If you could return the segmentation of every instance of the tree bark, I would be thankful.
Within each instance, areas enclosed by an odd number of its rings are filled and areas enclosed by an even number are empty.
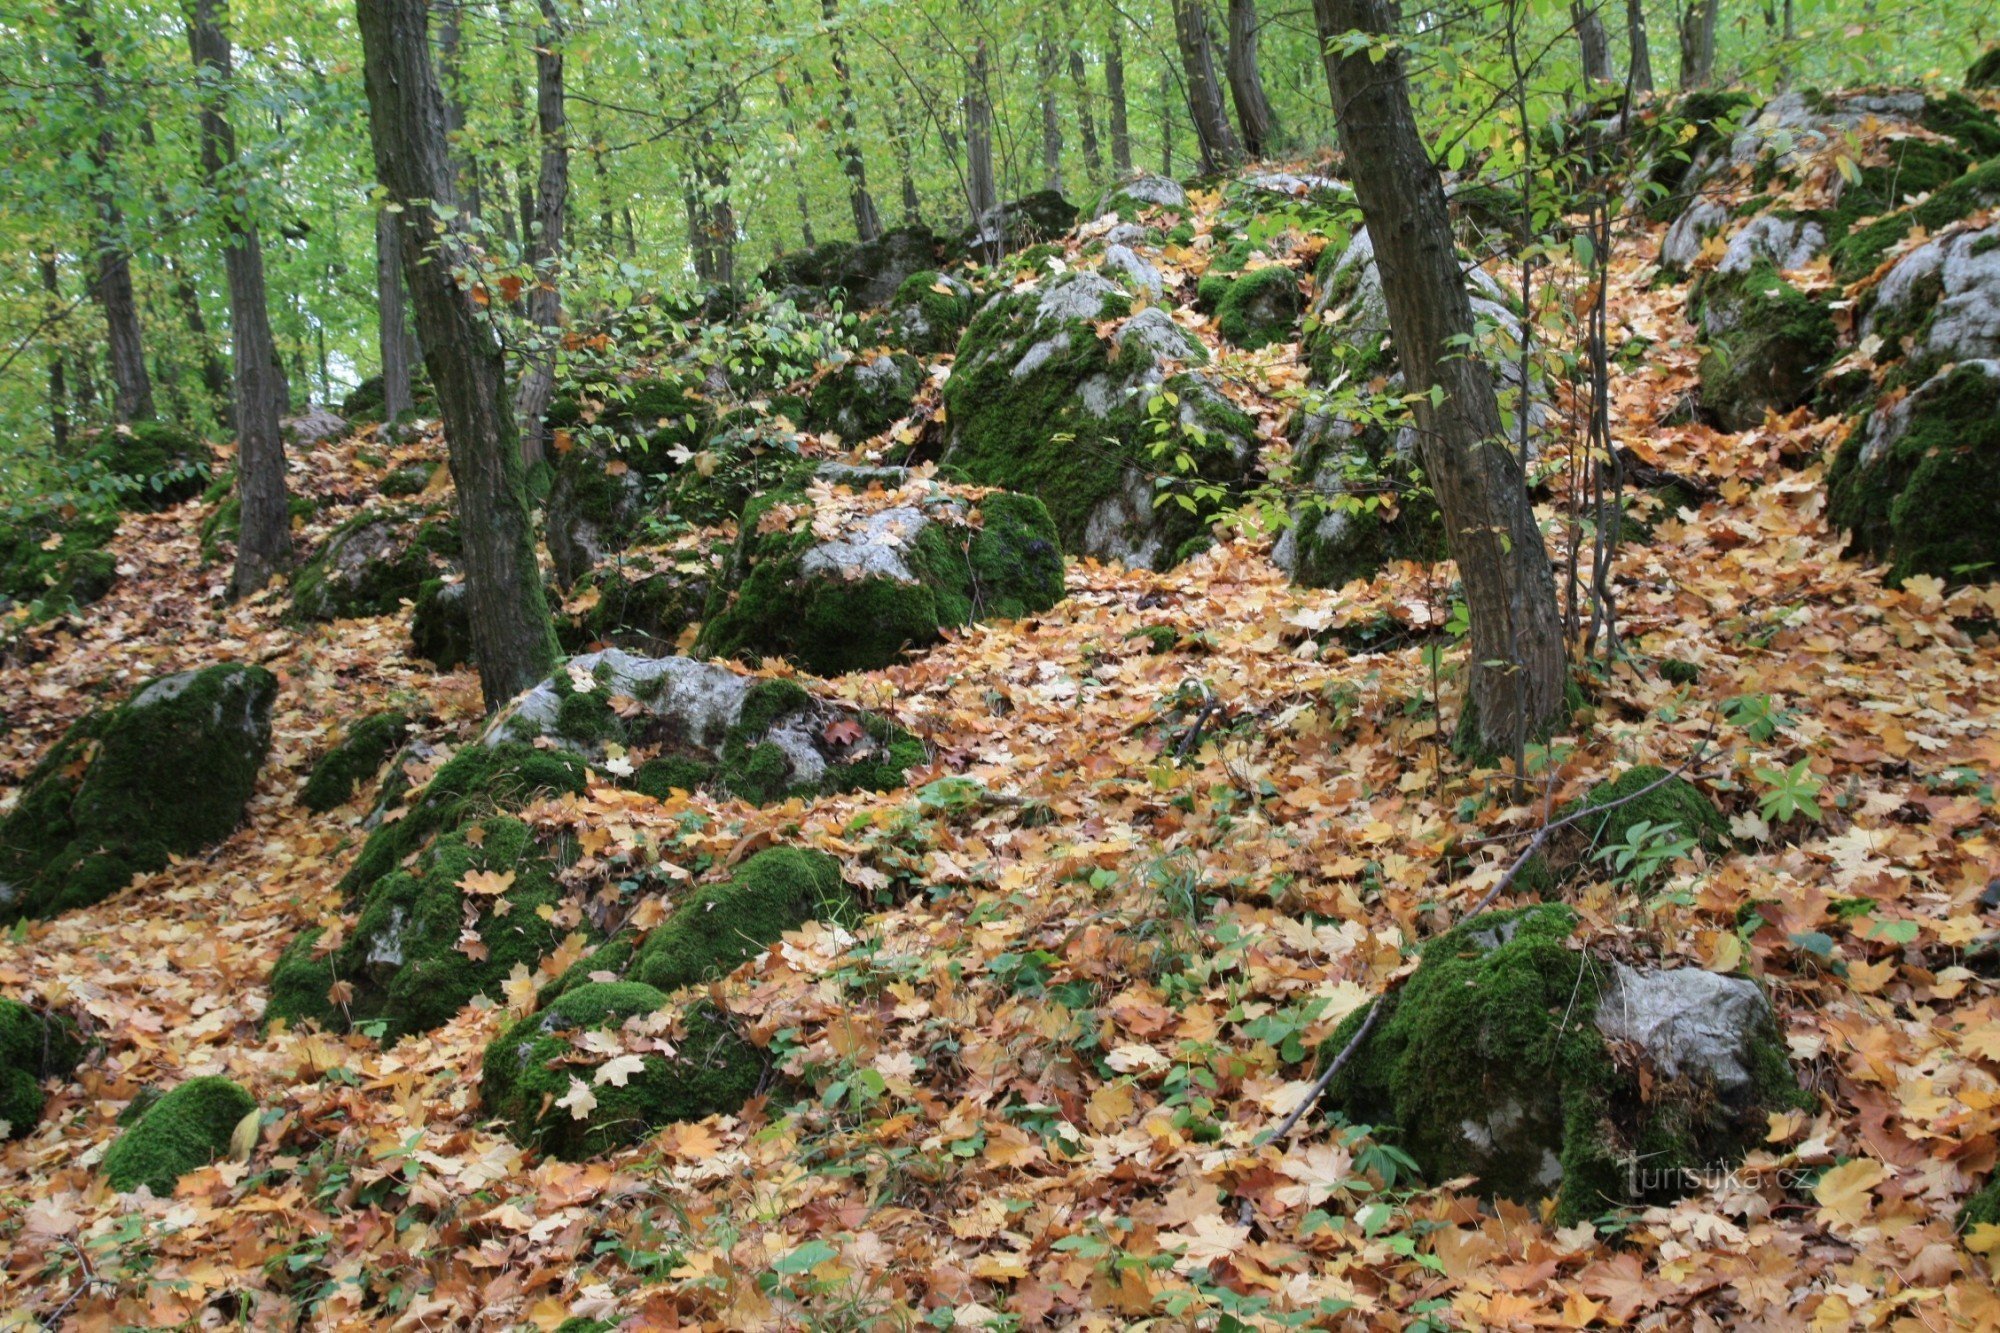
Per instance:
[[[1163,176],[1173,176],[1174,144],[1174,127],[1176,119],[1174,112],[1174,87],[1173,72],[1170,66],[1163,63],[1160,71],[1158,89],[1161,161],[1160,172]]]
[[[376,170],[392,202],[399,204],[405,277],[431,381],[438,396],[459,503],[474,655],[489,713],[551,673],[558,651],[536,561],[516,426],[500,347],[468,284],[461,287],[458,272],[472,273],[473,259],[462,235],[444,224],[437,207],[455,202],[442,93],[430,57],[427,0],[357,0]]]
[[[1704,87],[1712,82],[1715,53],[1716,33],[1719,0],[1688,0],[1681,14],[1679,37],[1681,64],[1680,86],[1684,89]]]
[[[1068,53],[1068,64],[1079,126],[1079,141],[1089,182],[1094,186],[1103,180],[1103,163],[1089,84],[1088,65],[1082,48],[1072,40]],[[1075,29],[1067,0],[1062,1],[1063,29],[1074,35]]]
[[[543,457],[543,418],[553,394],[557,346],[562,318],[560,278],[570,186],[570,168],[565,98],[563,45],[568,34],[558,0],[539,0],[542,24],[536,40],[536,112],[541,161],[529,238],[529,256],[534,275],[526,297],[527,318],[537,333],[516,398],[515,408],[521,431],[523,464],[531,467]]]
[[[156,412],[125,232],[125,221],[112,171],[118,144],[109,119],[112,111],[107,67],[97,43],[86,0],[64,0],[80,58],[87,71],[92,102],[101,122],[97,133],[85,142],[91,169],[91,191],[96,220],[94,243],[97,273],[93,290],[107,323],[108,357],[113,383],[113,413],[119,425],[152,420]]]
[[[438,0],[436,7],[439,18],[437,44],[444,91],[444,125],[453,173],[452,180],[459,203],[475,218],[481,216],[482,196],[479,160],[466,139],[468,121],[464,100],[462,0]]]
[[[1121,178],[1133,174],[1133,164],[1121,29],[1123,19],[1115,16],[1110,28],[1105,64],[1106,80],[1109,105],[1111,151],[1113,169]]]
[[[50,339],[47,372],[47,394],[53,445],[58,457],[67,453],[70,436],[69,399],[64,350],[60,341]],[[37,261],[42,286],[52,316],[62,305],[61,283],[55,251],[49,249],[38,252]]]
[[[401,258],[401,232],[394,214],[385,208],[376,213],[378,324],[378,341],[384,397],[384,416],[391,424],[414,411],[412,374],[415,351],[407,326]]]
[[[880,217],[868,189],[865,162],[859,141],[856,109],[851,76],[839,27],[838,0],[822,0],[822,10],[830,45],[830,56],[837,83],[844,137],[838,150],[849,183],[850,202],[858,240],[864,242],[876,240],[882,232]]]
[[[1522,467],[1505,442],[1492,374],[1466,351],[1475,330],[1440,176],[1426,151],[1410,105],[1404,53],[1392,45],[1378,62],[1366,50],[1343,54],[1336,41],[1351,31],[1393,38],[1398,18],[1393,0],[1315,0],[1314,6],[1342,151],[1375,250],[1399,364],[1410,393],[1424,468],[1444,515],[1449,549],[1464,585],[1470,616],[1471,660],[1463,735],[1487,753],[1516,755],[1563,715],[1566,678],[1561,623],[1550,562],[1527,495]]]
[[[1062,168],[1061,163],[1063,142],[1057,93],[1057,48],[1045,13],[1041,34],[1036,45],[1037,94],[1040,108],[1042,133],[1043,188],[1060,192],[1062,188]]]
[[[1596,85],[1613,82],[1609,38],[1598,7],[1602,0],[1572,0],[1571,11],[1574,28],[1579,39],[1582,71],[1587,84]]]
[[[1242,160],[1242,149],[1224,108],[1220,86],[1215,72],[1213,41],[1203,0],[1172,0],[1176,37],[1185,79],[1188,110],[1196,130],[1205,172],[1226,170]]]
[[[240,527],[231,591],[238,598],[259,591],[291,560],[291,542],[281,421],[284,405],[277,352],[269,321],[265,276],[258,232],[247,211],[247,197],[227,178],[236,168],[236,143],[227,110],[232,54],[226,28],[226,0],[194,0],[187,27],[190,52],[203,86],[200,116],[201,156],[206,184],[223,218],[224,258],[229,290],[237,442],[237,488],[241,504]]]
[[[1252,159],[1264,157],[1273,150],[1278,131],[1277,120],[1262,83],[1259,62],[1259,23],[1255,0],[1230,0],[1228,12],[1228,43],[1225,66],[1245,150]]]
[[[1630,78],[1634,94],[1649,94],[1654,90],[1655,82],[1650,55],[1650,43],[1643,0],[1626,0],[1628,42],[1630,50]]]
[[[992,110],[988,92],[988,50],[983,36],[974,40],[974,53],[967,75],[964,112],[967,153],[967,202],[975,233],[983,235],[984,229],[997,212],[999,200],[993,160]],[[1001,242],[983,247],[987,252],[980,257],[990,262],[997,258]]]

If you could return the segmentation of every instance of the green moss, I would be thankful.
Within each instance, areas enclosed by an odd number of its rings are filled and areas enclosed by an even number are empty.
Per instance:
[[[693,792],[715,781],[717,769],[715,764],[684,755],[671,755],[651,759],[639,766],[626,785],[631,789],[664,802],[674,791]]]
[[[1695,663],[1681,659],[1667,658],[1658,663],[1659,676],[1668,683],[1685,686],[1690,686],[1696,683],[1700,674],[1699,668]]]
[[[706,889],[679,904],[672,917],[648,935],[634,959],[634,979],[667,992],[722,976],[809,920],[824,919],[853,924],[855,900],[842,881],[839,863],[823,852],[776,847],[746,859],[727,882]]]
[[[435,469],[433,465],[418,462],[405,464],[386,474],[376,488],[381,496],[394,498],[417,495],[426,489],[431,482]]]
[[[118,528],[118,514],[109,510],[71,514],[47,509],[0,515],[0,596],[26,604],[39,604],[50,616],[88,605],[102,597],[116,581],[115,559],[104,548]]]
[[[1598,784],[1580,800],[1562,809],[1559,818],[1583,812],[1586,816],[1567,828],[1560,859],[1569,862],[1593,858],[1602,848],[1626,845],[1635,825],[1671,826],[1713,854],[1727,849],[1729,838],[1728,823],[1713,803],[1696,785],[1656,765],[1637,765],[1610,782]]]
[[[872,359],[851,359],[827,370],[816,379],[808,398],[804,424],[812,431],[833,431],[852,444],[876,435],[907,414],[924,377],[922,364],[909,354],[900,352]]]
[[[1820,371],[1833,354],[1836,336],[1832,317],[1825,305],[1790,285],[1768,261],[1761,260],[1739,275],[1714,275],[1702,284],[1693,303],[1695,316],[1707,322],[1719,318],[1731,326],[1712,335],[1699,367],[1702,408],[1724,430],[1741,431],[1761,424],[1767,411],[1788,411],[1810,399]]]
[[[2000,88],[2000,44],[1988,48],[1971,64],[1964,77],[1964,86],[1971,89],[1987,89]]]
[[[1869,275],[1879,265],[1890,248],[1917,225],[1934,232],[2000,199],[2000,156],[1944,184],[1921,203],[1888,213],[1835,238],[1828,250],[1834,275],[1840,283],[1851,283]]]
[[[680,547],[629,553],[591,570],[573,585],[566,605],[579,608],[558,624],[559,641],[573,653],[608,644],[648,655],[670,655],[677,651],[683,631],[699,621],[714,590],[720,557],[707,546]]]
[[[1130,631],[1124,637],[1128,640],[1146,640],[1149,655],[1166,655],[1179,646],[1181,639],[1180,632],[1168,625],[1143,626]]]
[[[498,997],[509,974],[518,967],[532,971],[572,928],[554,920],[564,899],[554,859],[537,845],[532,829],[516,818],[497,816],[440,835],[412,868],[394,870],[370,886],[346,943],[326,955],[316,953],[317,931],[290,946],[274,968],[267,1016],[296,1023],[309,1018],[334,1031],[381,1023],[384,1043],[443,1025],[476,996]],[[504,874],[513,877],[500,894],[475,893],[463,887],[469,876],[478,884]],[[344,1003],[330,997],[335,983],[344,983]]]
[[[428,661],[439,671],[449,671],[472,662],[474,657],[469,597],[465,583],[433,578],[421,584],[414,600],[411,622],[411,650],[416,657]]]
[[[121,481],[120,506],[132,510],[162,510],[202,494],[210,480],[210,455],[203,442],[179,428],[161,422],[143,422],[108,433],[87,456]]]
[[[124,705],[76,723],[31,774],[14,811],[0,825],[0,883],[16,886],[15,896],[0,905],[0,920],[47,916],[100,901],[126,886],[134,875],[163,868],[171,856],[201,852],[233,831],[241,820],[270,743],[269,712],[277,691],[277,679],[263,668],[228,664],[163,678],[137,691]]]
[[[240,1087],[223,1077],[202,1077],[186,1081],[154,1102],[112,1145],[103,1158],[103,1171],[111,1187],[122,1194],[146,1186],[155,1196],[168,1197],[181,1176],[210,1163],[227,1151],[238,1123],[258,1108],[254,1099]]]
[[[2000,155],[2000,117],[1960,91],[1927,97],[1925,108],[1918,120],[1925,129],[1950,137],[1977,159]]]
[[[301,801],[311,811],[322,813],[346,803],[356,792],[375,777],[392,754],[401,746],[410,719],[400,711],[387,710],[367,716],[352,725],[340,741],[319,758],[301,794]]]
[[[1275,342],[1288,341],[1296,332],[1303,305],[1296,274],[1286,267],[1274,265],[1254,270],[1231,282],[1216,305],[1218,329],[1224,339],[1237,346],[1254,351]]]
[[[413,508],[364,510],[338,527],[317,555],[301,567],[292,581],[293,613],[306,619],[323,620],[395,614],[405,600],[414,600],[427,580],[437,577],[442,567],[461,556],[461,545],[456,521],[444,515]]]
[[[2000,1225],[2000,1175],[1989,1179],[1988,1183],[1977,1192],[1967,1198],[1961,1207],[1956,1220],[1956,1229],[1962,1233],[1969,1232],[1973,1227],[1980,1226]],[[2000,48],[1995,48],[1995,53],[2000,53]]]
[[[378,374],[361,381],[342,402],[340,415],[350,423],[383,422],[386,418],[386,397],[383,377]],[[412,386],[413,412],[405,415],[433,417],[438,413],[435,397],[423,365],[419,364],[413,369]]]
[[[1991,577],[2000,560],[2000,527],[1992,520],[2000,506],[2000,379],[1969,363],[1921,387],[1907,402],[1910,418],[1898,439],[1864,467],[1861,456],[1870,423],[1865,417],[1849,432],[1828,474],[1829,518],[1833,525],[1850,531],[1855,547],[1891,559],[1889,579],[1896,584],[1914,574],[1929,574],[1952,582]]]
[[[61,1015],[44,1014],[17,1001],[0,998],[0,1140],[25,1136],[39,1123],[45,1103],[44,1079],[69,1076],[83,1057],[84,1049],[75,1024]]]
[[[571,1039],[582,1032],[620,1029],[630,1020],[646,1020],[666,1006],[666,996],[652,986],[631,982],[583,984],[563,994],[541,1012],[503,1031],[485,1051],[481,1080],[482,1100],[516,1141],[574,1161],[645,1139],[662,1125],[736,1111],[756,1092],[763,1074],[762,1054],[736,1034],[726,1015],[707,1002],[696,1003],[682,1013],[671,1038],[674,1055],[644,1054],[642,1068],[620,1084],[594,1082],[591,1063]],[[596,1106],[581,1120],[556,1102],[569,1095],[573,1081],[579,1081],[595,1096]]]
[[[476,741],[464,747],[437,772],[401,818],[379,824],[338,886],[343,895],[353,900],[436,834],[491,811],[520,807],[538,796],[585,790],[585,764],[574,755],[513,742],[490,746]]]
[[[950,352],[956,347],[959,337],[973,316],[974,300],[970,289],[956,279],[948,280],[934,269],[911,274],[898,288],[891,303],[896,332],[910,351],[928,354]]]

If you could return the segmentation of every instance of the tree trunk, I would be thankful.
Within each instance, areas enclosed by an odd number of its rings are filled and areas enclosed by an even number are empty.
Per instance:
[[[1626,0],[1628,39],[1630,50],[1630,78],[1634,94],[1651,94],[1655,85],[1650,53],[1650,43],[1643,0]]]
[[[1089,84],[1088,66],[1082,48],[1072,40],[1068,54],[1068,63],[1079,125],[1079,140],[1088,181],[1094,186],[1103,181],[1103,163]],[[1075,30],[1067,0],[1062,1],[1063,30],[1073,34]]]
[[[1133,164],[1122,43],[1122,18],[1114,16],[1110,31],[1105,63],[1106,82],[1109,107],[1111,148],[1113,171],[1122,178],[1133,174]]]
[[[774,75],[786,134],[789,141],[795,145],[800,142],[793,93],[786,75],[787,71],[781,68]],[[810,200],[801,173],[793,171],[795,203],[799,213],[803,245],[810,249],[816,244]],[[771,0],[765,0],[764,14],[773,31],[777,31],[778,18]]]
[[[1572,0],[1571,11],[1574,27],[1580,43],[1582,72],[1588,85],[1610,84],[1614,78],[1611,63],[1609,38],[1598,7],[1602,0]]]
[[[515,401],[524,465],[531,467],[543,457],[543,418],[553,393],[556,355],[562,317],[560,278],[570,183],[564,79],[563,44],[568,33],[558,0],[538,0],[543,23],[536,39],[536,106],[540,164],[529,253],[534,276],[526,298],[527,318],[537,333]]]
[[[1160,173],[1169,177],[1173,176],[1174,141],[1173,131],[1176,119],[1174,112],[1174,86],[1172,69],[1164,63],[1160,71],[1158,88],[1161,162]]]
[[[467,117],[465,108],[463,64],[462,0],[439,0],[436,7],[440,18],[437,42],[444,91],[444,126],[452,169],[452,179],[459,202],[474,218],[481,215],[482,197],[479,161],[466,139]]]
[[[899,173],[902,220],[907,227],[921,224],[921,197],[917,184],[913,149],[918,139],[912,129],[904,80],[896,79],[890,83],[894,116],[894,147]]]
[[[1565,704],[1565,654],[1553,574],[1529,499],[1520,462],[1506,445],[1492,377],[1486,367],[1463,351],[1474,336],[1474,324],[1440,177],[1427,153],[1411,108],[1402,48],[1392,47],[1376,62],[1367,50],[1342,54],[1336,42],[1351,30],[1391,38],[1396,28],[1395,0],[1314,0],[1341,146],[1379,266],[1396,353],[1412,402],[1423,465],[1444,515],[1449,549],[1463,583],[1470,615],[1470,676],[1461,735],[1489,754],[1515,754],[1561,718]]]
[[[1715,53],[1716,33],[1719,0],[1688,0],[1680,19],[1679,39],[1681,62],[1681,88],[1686,89],[1704,87],[1712,82]]]
[[[70,437],[70,421],[64,350],[60,342],[50,339],[47,373],[48,404],[54,452],[60,457],[66,454]],[[37,259],[43,291],[49,299],[49,308],[52,316],[62,306],[60,276],[54,249],[38,252]]]
[[[974,55],[967,73],[967,88],[964,99],[964,111],[967,152],[967,202],[975,233],[983,236],[985,228],[998,210],[998,193],[992,151],[992,110],[988,92],[988,53],[984,37],[974,40]],[[983,247],[987,252],[980,256],[988,262],[995,260],[1004,241],[1002,237],[998,242]]]
[[[1210,173],[1227,169],[1242,160],[1242,149],[1224,108],[1220,86],[1215,73],[1212,37],[1203,0],[1172,0],[1176,37],[1185,79],[1188,110],[1197,133],[1204,170]]]
[[[1060,192],[1062,188],[1062,173],[1061,160],[1063,144],[1057,95],[1057,50],[1045,12],[1041,35],[1036,47],[1037,94],[1040,108],[1042,132],[1041,139],[1044,189]]]
[[[501,351],[482,309],[453,276],[454,267],[473,263],[462,235],[445,225],[435,206],[455,201],[442,95],[430,57],[427,0],[357,0],[377,176],[400,211],[404,271],[428,369],[440,406],[460,508],[473,648],[489,713],[551,673],[558,651],[536,561],[517,432]]]
[[[231,591],[238,598],[261,590],[291,559],[291,536],[280,420],[284,409],[276,349],[269,322],[265,277],[258,231],[240,205],[244,201],[228,175],[236,170],[236,144],[226,108],[231,75],[231,45],[225,28],[226,0],[194,0],[187,28],[190,52],[202,84],[201,157],[206,183],[224,220],[224,259],[229,289],[237,440],[237,488],[241,503],[240,528]]]
[[[412,375],[415,352],[407,328],[402,272],[401,233],[394,214],[385,209],[378,210],[376,219],[378,322],[378,342],[384,398],[384,416],[391,424],[414,411]]]
[[[1265,157],[1273,150],[1277,134],[1276,118],[1262,83],[1259,65],[1259,21],[1254,0],[1230,0],[1228,12],[1228,42],[1225,65],[1245,151],[1252,159]]]
[[[101,121],[97,134],[85,142],[91,169],[91,193],[96,216],[96,298],[106,318],[109,362],[113,384],[114,419],[121,424],[148,421],[155,417],[155,406],[125,234],[125,222],[111,168],[118,146],[110,123],[111,107],[106,64],[96,41],[86,0],[66,0],[65,9],[74,27],[74,39],[88,75],[91,99]]]
[[[219,413],[224,425],[234,431],[233,394],[230,374],[210,334],[195,283],[186,265],[164,251],[159,256],[175,301],[179,307],[200,363],[202,384],[211,408]],[[179,230],[179,220],[164,185],[156,179],[150,189],[156,233],[162,235]],[[158,147],[151,120],[141,120],[138,129],[141,146],[150,154]]]
[[[850,202],[858,240],[866,243],[879,237],[882,230],[879,214],[868,190],[864,157],[859,143],[857,119],[851,76],[839,27],[838,0],[822,0],[822,10],[829,38],[831,62],[836,78],[844,136],[839,148],[844,173],[849,181]]]

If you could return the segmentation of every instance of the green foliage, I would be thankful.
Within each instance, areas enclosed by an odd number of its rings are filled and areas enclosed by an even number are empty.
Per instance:
[[[44,509],[12,515],[0,514],[0,596],[31,607],[30,620],[40,620],[94,602],[104,595],[116,580],[115,560],[104,548],[118,528],[117,514],[109,510],[87,511],[68,515],[56,510]]]
[[[839,863],[823,852],[775,847],[745,860],[729,880],[685,899],[666,922],[648,935],[634,959],[632,976],[666,993],[723,975],[809,920],[822,919],[854,924],[854,899],[842,881]]]
[[[84,1048],[75,1024],[59,1014],[45,1014],[15,1000],[0,998],[0,1141],[27,1135],[39,1122],[45,1103],[43,1079],[68,1076],[82,1059]]]
[[[1787,769],[1755,768],[1752,773],[1765,787],[1759,798],[1761,812],[1770,822],[1782,824],[1801,816],[1815,823],[1822,821],[1824,815],[1817,802],[1824,785],[1821,779],[1811,772],[1808,759],[1802,759]]]
[[[179,428],[160,422],[143,422],[107,433],[87,457],[125,485],[120,499],[123,507],[140,510],[165,509],[201,494],[209,483],[209,454],[202,442]]]
[[[317,761],[301,793],[301,802],[310,810],[321,814],[345,803],[380,772],[381,768],[402,744],[410,719],[398,710],[385,710],[360,719]]]
[[[1655,884],[1669,865],[1698,846],[1714,854],[1728,846],[1728,824],[1714,805],[1694,784],[1656,765],[1637,765],[1610,782],[1597,785],[1576,805],[1562,809],[1559,816],[1584,815],[1572,826],[1596,859],[1609,862],[1621,881],[1643,887]]]
[[[103,1158],[104,1177],[113,1189],[124,1193],[144,1186],[157,1196],[168,1197],[181,1176],[208,1164],[226,1152],[238,1124],[258,1107],[253,1097],[228,1079],[210,1076],[188,1080],[158,1099],[113,1143]]]

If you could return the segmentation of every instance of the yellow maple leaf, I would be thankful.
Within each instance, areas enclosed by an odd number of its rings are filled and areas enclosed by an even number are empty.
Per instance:
[[[1988,1255],[2000,1248],[2000,1224],[1983,1223],[1972,1226],[1965,1234],[1964,1243],[1967,1249],[1979,1254]]]
[[[1823,1215],[1828,1219],[1851,1225],[1859,1225],[1872,1203],[1871,1189],[1887,1176],[1886,1168],[1878,1161],[1868,1158],[1859,1158],[1828,1170],[1814,1188],[1814,1197],[1820,1203]]]
[[[497,872],[480,870],[467,872],[457,883],[458,888],[468,893],[481,896],[497,896],[504,893],[513,885],[515,878],[514,871]]]

